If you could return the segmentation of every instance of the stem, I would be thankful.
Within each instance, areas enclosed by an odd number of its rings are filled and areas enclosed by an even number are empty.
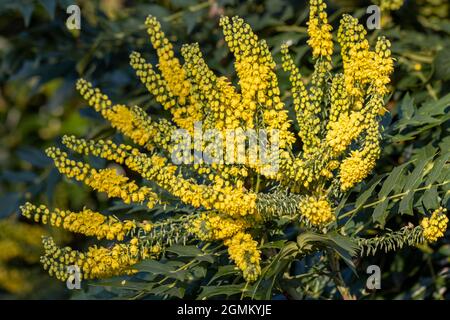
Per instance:
[[[259,174],[257,174],[256,186],[255,187],[255,192],[258,193],[259,191],[261,179]]]
[[[328,254],[330,265],[332,272],[332,278],[337,288],[341,295],[344,300],[356,300],[356,297],[351,294],[349,289],[345,283],[340,272],[339,261],[335,253],[328,250]]]
[[[195,5],[189,6],[186,11],[193,12],[199,11],[208,7],[211,5],[210,1],[206,1]],[[168,22],[176,19],[180,17],[184,14],[185,11],[183,10],[168,16],[163,19],[164,21]]]
[[[285,26],[281,26],[275,27],[275,31],[280,32],[291,32],[304,33],[302,34],[307,33],[307,28],[294,25],[283,25]]]
[[[401,54],[401,55],[412,60],[414,60],[418,62],[430,64],[433,63],[433,57],[420,55],[418,54],[406,52],[402,53]]]

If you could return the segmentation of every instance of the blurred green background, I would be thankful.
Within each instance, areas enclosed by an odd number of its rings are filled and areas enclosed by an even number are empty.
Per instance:
[[[162,108],[153,101],[128,64],[128,56],[133,50],[141,52],[154,64],[156,60],[145,31],[144,20],[150,13],[159,19],[177,50],[184,43],[198,42],[210,67],[220,73],[233,75],[233,66],[218,23],[220,15],[239,15],[249,23],[260,37],[267,40],[278,63],[280,46],[283,42],[290,42],[297,62],[304,74],[309,74],[312,68],[306,38],[307,1],[167,0],[163,1],[85,0],[75,1],[81,9],[81,30],[68,30],[65,24],[69,15],[65,11],[74,1],[58,0],[0,1],[0,298],[26,298],[41,299],[70,298],[71,292],[44,272],[39,264],[40,236],[51,232],[63,243],[76,243],[82,240],[27,222],[19,216],[19,205],[30,200],[53,207],[81,209],[84,205],[94,210],[108,201],[84,186],[61,177],[43,151],[47,146],[59,144],[61,135],[70,134],[92,138],[114,134],[107,125],[75,92],[75,81],[81,76],[92,81],[115,101],[144,106],[150,114],[162,114]],[[406,1],[400,10],[383,14],[383,29],[369,31],[370,40],[383,33],[390,38],[396,63],[392,94],[388,107],[391,113],[386,119],[387,135],[401,118],[414,112],[424,102],[430,100],[438,101],[450,92],[450,77],[448,1],[442,0]],[[450,246],[448,237],[433,247],[409,248],[396,253],[378,256],[361,263],[382,265],[384,288],[371,297],[389,299],[449,298],[446,283],[449,277]],[[409,157],[415,149],[428,144],[438,144],[448,137],[448,110],[440,119],[425,119],[410,130],[409,139],[385,146],[377,171],[386,172]],[[330,19],[335,26],[341,13],[348,12],[364,20],[369,1],[336,0],[328,2]],[[287,75],[280,73],[281,88],[288,88]],[[440,103],[446,108],[450,104],[448,98]]]

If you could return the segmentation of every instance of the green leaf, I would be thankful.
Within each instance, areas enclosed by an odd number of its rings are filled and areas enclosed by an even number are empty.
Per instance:
[[[5,193],[4,195],[0,196],[0,203],[2,204],[0,207],[0,218],[2,218],[8,216],[15,211],[18,210],[19,205],[21,197],[22,196],[18,193],[13,192],[9,193]]]
[[[414,99],[411,98],[409,94],[410,93],[407,93],[400,103],[400,109],[402,113],[403,118],[406,119],[411,119],[412,115],[413,116],[415,108],[414,105]]]
[[[380,181],[382,180],[384,176],[381,176],[377,177],[369,187],[369,188],[359,195],[355,203],[355,207],[358,208],[360,208],[363,204],[367,203],[366,202],[370,197]]]
[[[446,152],[435,160],[433,164],[433,167],[428,175],[427,179],[426,180],[425,185],[429,185],[433,183],[437,180],[443,169],[450,157],[450,152]]]
[[[399,206],[399,210],[400,214],[404,214],[413,215],[413,206],[414,194],[413,192],[409,192],[406,196],[404,196],[400,202]]]
[[[19,158],[23,160],[28,162],[34,166],[41,168],[44,168],[52,164],[52,160],[48,157],[45,154],[42,150],[32,147],[29,146],[25,147],[26,146],[19,148],[16,153]]]
[[[398,180],[403,171],[404,168],[406,167],[407,163],[406,163],[399,166],[395,167],[384,182],[380,191],[378,194],[378,198],[382,199],[388,196],[391,191],[397,186]]]
[[[218,270],[210,280],[208,283],[208,285],[221,278],[233,275],[238,275],[239,273],[239,271],[235,265],[227,265],[223,266],[219,266]]]
[[[436,78],[443,80],[449,80],[450,78],[450,58],[448,53],[449,47],[447,47],[437,53],[434,61],[436,68]]]
[[[39,0],[39,1],[41,4],[46,10],[52,20],[54,19],[55,10],[56,6],[56,0]]]
[[[21,14],[24,20],[24,23],[26,27],[28,27],[34,10],[34,5],[33,1],[29,0],[19,0],[14,3],[12,7],[13,7],[20,11]]]
[[[232,285],[210,286],[203,286],[201,287],[202,289],[197,299],[202,300],[217,296],[223,296],[227,297],[238,294],[242,294],[242,292],[246,292],[249,289],[245,290],[245,284],[232,284]]]
[[[386,220],[387,216],[389,212],[387,211],[386,210],[388,206],[389,202],[388,200],[385,200],[383,201],[375,207],[374,212],[372,218],[374,222],[378,222],[381,226],[382,227],[384,227]]]
[[[141,271],[148,272],[155,274],[167,274],[174,270],[174,269],[158,261],[147,259],[149,260],[144,260],[134,266],[137,270]]]
[[[275,249],[280,249],[284,247],[286,243],[286,240],[279,240],[277,241],[267,242],[262,245],[261,248],[262,249],[274,248]]]
[[[428,210],[436,209],[439,205],[439,200],[438,202],[439,197],[437,189],[437,186],[434,186],[429,189],[425,191],[422,200],[424,207]]]
[[[126,280],[109,281],[107,279],[106,281],[102,281],[90,283],[88,284],[91,286],[111,287],[125,289],[138,291],[142,291],[148,289],[150,285],[146,282],[138,282]]]
[[[184,246],[182,245],[172,245],[172,246],[166,249],[166,251],[172,252],[182,257],[194,257],[205,254],[200,249],[195,246],[189,245]]]

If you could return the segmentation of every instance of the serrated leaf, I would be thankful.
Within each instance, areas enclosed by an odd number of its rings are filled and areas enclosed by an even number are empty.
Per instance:
[[[210,280],[208,283],[209,284],[213,283],[216,280],[220,278],[228,276],[235,275],[239,274],[239,271],[235,265],[227,265],[223,266],[219,266],[218,270]]]
[[[370,197],[380,181],[381,181],[384,176],[380,176],[375,179],[375,180],[369,187],[369,188],[359,195],[355,203],[355,207],[358,208],[360,208]]]
[[[437,180],[439,176],[442,172],[442,170],[449,159],[450,157],[450,152],[446,152],[435,160],[433,164],[433,167],[427,177],[425,184],[429,185],[433,183]]]
[[[411,119],[414,113],[414,101],[409,94],[408,92],[402,100],[400,105],[400,109],[402,113],[403,118],[406,119]]]
[[[0,211],[0,218],[2,218],[9,215],[18,209],[21,197],[19,193],[13,192],[9,193],[5,193],[4,195],[0,196],[0,204],[1,202]]]
[[[400,214],[405,214],[412,215],[413,213],[413,208],[414,192],[410,192],[400,200],[399,209]]]
[[[391,191],[395,188],[398,182],[398,180],[403,171],[403,170],[407,164],[407,163],[401,165],[394,168],[387,178],[383,183],[382,187],[378,195],[379,198],[382,199],[388,196]]]
[[[434,186],[429,189],[425,191],[423,195],[422,200],[424,207],[428,210],[436,209],[439,205],[439,201],[438,200],[439,197],[438,193],[437,188],[438,187]]]
[[[30,171],[14,171],[6,170],[0,175],[0,179],[5,180],[11,182],[32,182],[36,180],[38,176],[34,173]]]
[[[101,281],[88,284],[92,286],[111,287],[125,289],[139,291],[141,291],[149,288],[149,284],[145,282],[138,282],[126,280],[109,281],[108,280],[104,281]]]
[[[388,207],[389,201],[387,200],[385,200],[383,201],[375,207],[372,218],[374,222],[378,222],[381,226],[382,227],[384,227],[386,220],[386,218],[389,212],[386,211],[387,207]]]
[[[149,272],[155,274],[168,274],[172,271],[175,270],[169,266],[158,261],[152,260],[148,259],[150,260],[145,260],[139,263],[134,266],[138,271]]]
[[[200,249],[195,246],[189,245],[184,246],[182,245],[173,245],[166,249],[166,251],[172,252],[178,255],[178,256],[187,257],[194,257],[205,254]]]
[[[232,284],[232,285],[210,286],[202,286],[202,290],[197,298],[197,299],[201,300],[205,300],[205,299],[217,296],[225,296],[227,297],[238,294],[242,294],[243,291],[244,293],[245,284]]]
[[[405,183],[404,189],[402,189],[406,192],[411,191],[415,188],[421,184],[421,178],[424,172],[424,169],[427,164],[430,160],[431,159],[421,159],[414,169],[411,174],[407,176]]]

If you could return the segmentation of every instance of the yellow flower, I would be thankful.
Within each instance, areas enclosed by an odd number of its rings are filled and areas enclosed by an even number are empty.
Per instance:
[[[331,60],[331,56],[333,51],[332,31],[332,27],[328,23],[326,11],[326,4],[321,0],[310,0],[310,18],[308,24],[308,34],[310,38],[308,42],[313,51],[313,57],[316,58],[320,57],[324,57],[328,60]]]
[[[320,197],[310,196],[306,196],[301,202],[299,206],[300,214],[309,221],[312,225],[317,226],[323,226],[331,222],[336,220],[335,216],[330,203],[326,198]]]
[[[36,222],[40,221],[44,224],[48,223],[53,226],[60,226],[66,230],[76,233],[80,233],[89,236],[94,236],[100,240],[105,238],[109,240],[113,240],[116,239],[120,241],[133,229],[137,226],[134,221],[125,220],[123,222],[112,216],[105,216],[102,214],[86,209],[78,213],[56,209],[52,213],[48,208],[43,205],[37,207],[27,202],[25,205],[21,207],[22,215],[29,218],[33,216]]]
[[[257,279],[261,272],[260,263],[260,252],[257,248],[257,242],[252,239],[251,235],[241,232],[239,232],[232,237],[224,241],[224,245],[228,246],[228,250],[230,257],[236,264],[240,270],[242,270],[244,278],[248,281],[253,281]]]
[[[431,242],[436,242],[439,238],[443,237],[445,232],[447,228],[448,222],[449,220],[445,213],[448,209],[440,207],[433,212],[430,218],[424,218],[421,223],[423,230],[423,235],[426,241]]]

